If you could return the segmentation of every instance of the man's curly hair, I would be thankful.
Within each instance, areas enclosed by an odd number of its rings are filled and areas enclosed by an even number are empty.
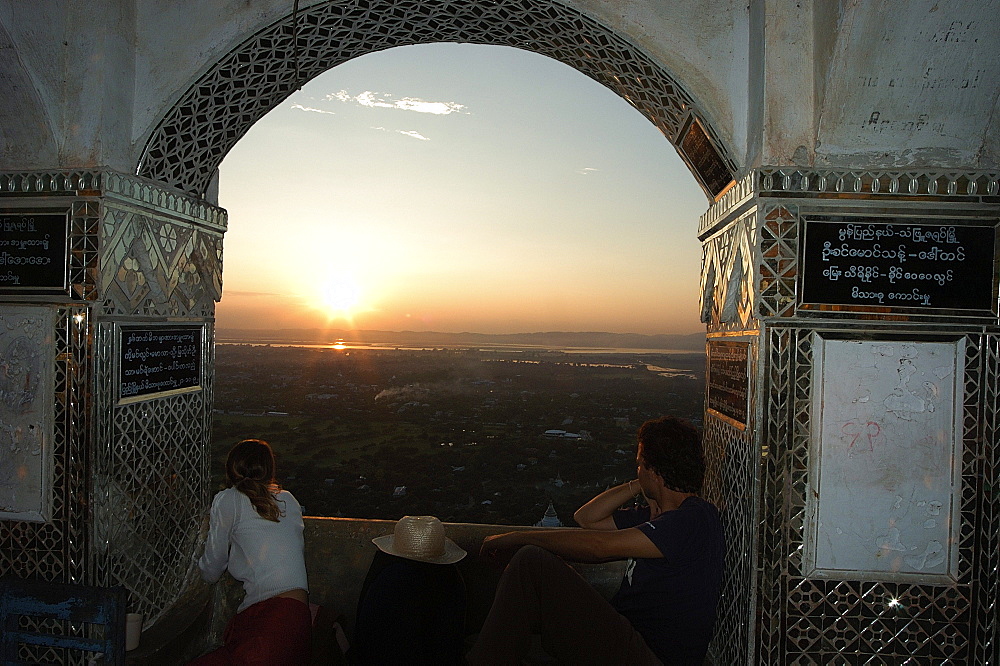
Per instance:
[[[662,478],[666,488],[680,492],[697,493],[701,491],[705,470],[703,452],[700,436],[696,428],[687,420],[671,416],[666,416],[643,423],[638,431],[638,441],[642,446],[642,463]]]

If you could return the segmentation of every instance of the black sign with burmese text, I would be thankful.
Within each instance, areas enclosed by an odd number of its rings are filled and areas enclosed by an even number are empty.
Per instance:
[[[932,310],[938,309],[995,312],[997,305],[995,286],[996,230],[995,225],[973,225],[944,222],[891,222],[851,220],[806,219],[802,247],[802,309],[809,309],[821,305],[860,306]]]
[[[161,393],[199,389],[201,383],[202,327],[126,327],[121,328],[119,367],[120,400],[126,401]]]
[[[9,212],[0,212],[0,292],[19,292],[60,291],[66,289],[66,260],[68,221],[68,214],[64,212]]]

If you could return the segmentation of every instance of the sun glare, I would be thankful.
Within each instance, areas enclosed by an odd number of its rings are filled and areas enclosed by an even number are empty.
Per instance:
[[[359,284],[353,276],[346,274],[332,274],[322,283],[319,300],[321,307],[327,314],[329,318],[339,318],[350,319],[361,309],[363,292]]]

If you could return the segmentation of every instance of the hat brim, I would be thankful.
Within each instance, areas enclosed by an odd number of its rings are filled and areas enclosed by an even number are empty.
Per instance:
[[[417,561],[438,564],[452,564],[457,562],[464,558],[467,553],[448,538],[444,538],[445,544],[445,550],[443,554],[435,557],[427,557],[417,556],[411,553],[405,553],[397,551],[394,546],[393,539],[394,535],[390,534],[384,536],[373,538],[372,541],[381,551],[391,555]]]

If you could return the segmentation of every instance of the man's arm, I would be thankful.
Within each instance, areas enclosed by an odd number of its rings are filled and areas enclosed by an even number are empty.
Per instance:
[[[617,530],[565,529],[519,531],[486,537],[481,548],[481,556],[501,566],[506,564],[520,546],[529,545],[538,546],[570,561],[588,563],[597,563],[630,558],[662,558],[662,554],[643,532],[636,528]]]
[[[577,510],[574,515],[574,519],[582,527],[595,530],[616,530],[617,527],[612,516],[616,510],[632,498],[639,489],[638,481],[633,479],[632,481],[610,488],[595,497]]]

